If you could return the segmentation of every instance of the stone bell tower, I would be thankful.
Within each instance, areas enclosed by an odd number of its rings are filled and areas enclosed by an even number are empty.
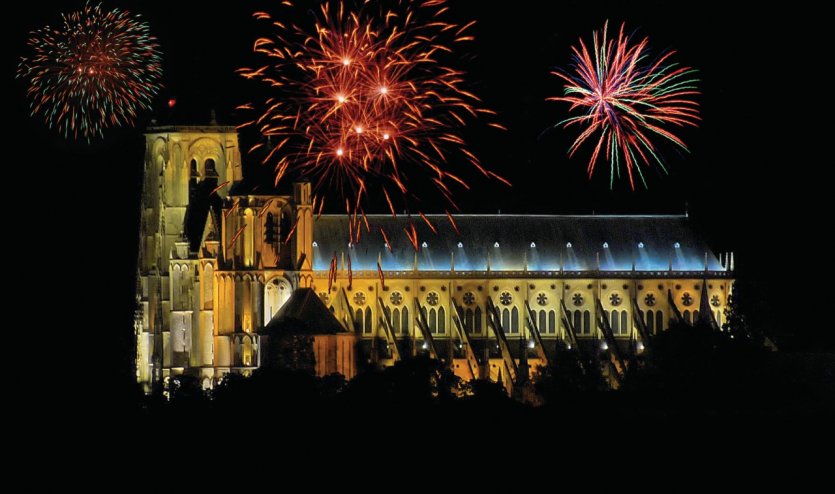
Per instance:
[[[137,300],[139,305],[135,323],[137,343],[137,381],[146,385],[154,385],[163,378],[162,368],[172,365],[172,353],[167,348],[171,340],[167,314],[171,308],[171,282],[169,274],[169,260],[183,256],[176,250],[185,248],[191,219],[206,213],[195,209],[204,209],[211,196],[226,197],[233,185],[242,180],[242,169],[237,134],[234,127],[214,126],[172,126],[150,128],[146,134],[143,187],[141,201],[140,240],[138,260]]]

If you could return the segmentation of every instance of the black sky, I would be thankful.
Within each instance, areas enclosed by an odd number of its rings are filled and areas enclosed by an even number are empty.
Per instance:
[[[696,225],[717,251],[736,250],[739,275],[752,299],[753,317],[774,329],[784,328],[786,346],[821,350],[832,335],[804,317],[800,320],[785,306],[813,281],[821,238],[829,223],[820,217],[825,164],[831,164],[827,142],[818,138],[816,87],[828,84],[817,79],[820,43],[809,39],[817,13],[794,2],[776,10],[707,6],[700,2],[625,1],[450,1],[455,18],[476,20],[476,41],[466,46],[459,64],[470,74],[471,86],[510,131],[503,133],[469,130],[471,146],[484,162],[512,180],[512,189],[476,180],[471,194],[459,197],[462,212],[573,213],[683,213],[686,204]],[[130,342],[131,305],[138,222],[139,182],[143,154],[141,129],[152,118],[205,124],[214,108],[221,124],[240,123],[232,108],[259,95],[260,88],[236,76],[233,70],[251,62],[251,45],[260,26],[250,16],[256,10],[276,11],[277,0],[214,2],[108,0],[104,5],[142,13],[159,39],[164,55],[164,85],[154,111],[144,114],[138,128],[107,130],[104,140],[88,143],[64,141],[27,114],[23,83],[16,81],[6,90],[8,121],[18,135],[13,147],[32,150],[21,158],[12,181],[20,193],[47,188],[49,216],[33,226],[34,233],[53,237],[46,250],[61,246],[65,265],[75,278],[97,283],[97,294],[67,293],[67,306],[79,307],[78,319],[90,328],[113,336],[115,356],[125,355]],[[584,175],[585,157],[569,161],[565,156],[573,132],[540,133],[565,116],[565,105],[544,102],[545,97],[559,94],[561,86],[549,70],[569,62],[570,47],[581,36],[586,39],[607,20],[650,37],[653,50],[676,49],[678,61],[699,69],[703,123],[698,129],[683,131],[692,153],[665,152],[671,176],[650,176],[650,189],[631,192],[623,181],[610,192],[605,167],[590,183]],[[10,49],[7,76],[12,80],[18,55],[25,50],[26,31],[48,23],[58,24],[61,9],[69,10],[84,3],[74,0],[56,6],[43,2],[23,3],[6,33]],[[172,96],[179,101],[172,115],[164,103]],[[819,227],[807,228],[798,218],[811,218]],[[109,266],[102,281],[95,266]],[[103,207],[110,220],[91,213]],[[102,313],[93,310],[98,304],[107,307]]]

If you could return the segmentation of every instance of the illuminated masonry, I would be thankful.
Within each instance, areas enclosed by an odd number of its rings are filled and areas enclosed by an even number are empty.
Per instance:
[[[428,353],[446,361],[460,377],[500,379],[510,390],[521,374],[552,359],[558,345],[611,356],[610,372],[622,371],[622,358],[645,350],[648,335],[667,328],[672,321],[692,322],[701,317],[721,327],[732,283],[732,256],[715,256],[689,228],[686,216],[575,216],[455,215],[460,236],[443,216],[428,216],[440,232],[434,235],[421,220],[415,222],[422,243],[417,254],[402,233],[407,217],[369,216],[370,223],[389,232],[390,246],[372,229],[355,245],[349,245],[347,219],[340,215],[313,217],[310,184],[296,183],[290,196],[247,195],[238,191],[242,177],[241,159],[234,127],[158,127],[147,132],[137,291],[139,306],[135,322],[137,380],[147,386],[174,374],[193,373],[209,388],[227,372],[249,373],[259,366],[259,332],[298,288],[311,287],[342,325],[358,342],[356,350],[334,359],[335,349],[316,344],[317,374],[340,372],[352,378],[357,362],[346,363],[344,355],[385,365],[415,353]],[[328,274],[335,259],[338,277],[329,289]]]

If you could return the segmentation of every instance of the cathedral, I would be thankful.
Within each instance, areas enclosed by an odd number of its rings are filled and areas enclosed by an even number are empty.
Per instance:
[[[406,216],[368,215],[372,228],[357,245],[350,242],[346,215],[314,215],[310,183],[294,183],[291,196],[263,195],[243,191],[241,157],[235,128],[218,126],[152,127],[146,134],[135,323],[137,380],[148,389],[174,375],[192,374],[208,389],[228,373],[249,374],[263,364],[267,330],[308,318],[317,376],[338,372],[350,379],[366,363],[385,366],[412,355],[425,354],[441,360],[463,379],[489,379],[501,383],[509,391],[541,366],[553,364],[559,347],[599,357],[604,374],[615,387],[629,359],[649,350],[650,336],[677,322],[692,324],[699,320],[721,328],[732,287],[733,255],[715,255],[691,229],[686,216],[628,216],[454,215],[455,230],[444,215],[427,217],[438,229],[437,234],[421,219],[414,222],[420,238],[417,251],[401,232],[411,221]],[[378,233],[380,227],[390,233],[390,244]]]

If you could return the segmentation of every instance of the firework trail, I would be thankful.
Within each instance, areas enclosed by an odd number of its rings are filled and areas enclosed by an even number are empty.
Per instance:
[[[699,120],[698,104],[692,99],[699,93],[695,85],[694,69],[670,61],[675,51],[666,52],[656,59],[650,59],[647,37],[636,43],[624,33],[623,23],[616,38],[609,38],[607,33],[608,21],[601,32],[593,32],[591,52],[581,38],[578,47],[573,47],[573,63],[570,70],[552,72],[565,82],[563,97],[551,97],[549,101],[562,101],[570,103],[569,111],[583,113],[556,124],[566,127],[577,126],[583,128],[568,150],[571,157],[587,140],[593,147],[587,169],[590,179],[599,159],[607,159],[610,165],[610,187],[625,165],[631,188],[635,188],[635,170],[646,188],[646,183],[641,166],[649,167],[653,160],[667,173],[655,140],[670,141],[680,148],[687,150],[686,144],[668,128],[673,127],[696,126]]]
[[[456,190],[469,188],[462,177],[470,167],[490,179],[505,180],[483,166],[466,145],[460,131],[471,122],[482,119],[489,125],[503,130],[502,126],[488,121],[495,113],[482,107],[479,99],[465,88],[464,74],[442,62],[455,56],[455,46],[473,39],[467,32],[475,22],[459,25],[445,20],[446,0],[352,1],[323,0],[305,17],[311,25],[291,23],[291,13],[278,17],[260,11],[254,17],[271,23],[276,33],[255,40],[254,51],[266,60],[263,66],[239,69],[241,76],[268,84],[276,95],[260,105],[248,103],[238,109],[255,111],[253,118],[238,128],[253,127],[274,146],[256,145],[252,150],[262,147],[267,151],[263,162],[274,166],[276,185],[291,172],[312,178],[316,198],[334,195],[344,197],[351,222],[350,242],[359,243],[359,213],[368,228],[362,205],[369,195],[384,197],[393,216],[400,207],[408,208],[408,198],[417,196],[407,185],[419,179],[430,181],[451,204]],[[281,2],[286,9],[296,9],[290,1]]]
[[[67,138],[102,136],[105,128],[133,124],[139,111],[150,108],[154,97],[160,89],[161,57],[156,39],[150,35],[148,25],[127,11],[120,10],[104,11],[101,6],[87,4],[79,11],[63,15],[63,26],[54,29],[48,26],[31,32],[28,42],[30,53],[20,59],[16,76],[28,83],[27,93],[32,116],[41,116],[50,128],[55,128]]]

